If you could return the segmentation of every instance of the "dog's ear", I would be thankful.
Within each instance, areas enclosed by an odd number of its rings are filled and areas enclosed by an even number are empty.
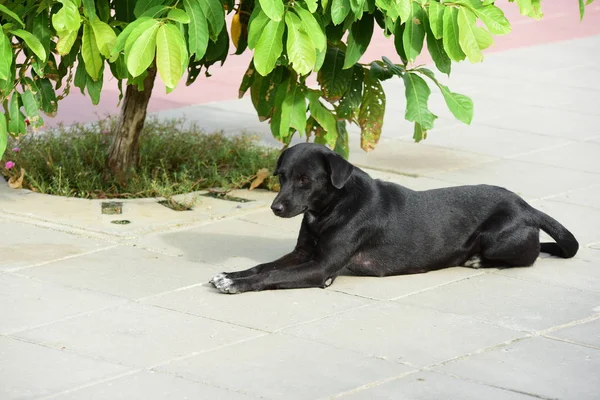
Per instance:
[[[338,154],[333,152],[329,152],[326,157],[329,168],[331,182],[336,189],[341,189],[346,183],[350,177],[355,167]]]
[[[282,160],[287,149],[281,152],[277,161],[275,169],[273,173],[273,176],[278,176],[280,172],[280,168],[282,163]]]

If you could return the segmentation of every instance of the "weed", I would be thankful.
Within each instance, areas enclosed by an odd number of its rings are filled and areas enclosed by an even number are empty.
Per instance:
[[[148,118],[140,138],[141,162],[136,174],[124,184],[120,184],[117,179],[107,178],[106,157],[115,120],[105,119],[91,125],[75,125],[67,128],[62,127],[42,133],[32,134],[11,141],[0,165],[0,173],[7,179],[22,168],[26,170],[23,187],[37,192],[56,195],[86,198],[117,198],[164,197],[168,199],[175,195],[213,187],[229,189],[247,187],[260,168],[274,168],[279,151],[259,144],[257,138],[249,135],[229,137],[221,133],[206,134],[195,126],[186,125],[184,120],[162,120]],[[277,181],[272,177],[264,182],[262,187],[272,189]]]

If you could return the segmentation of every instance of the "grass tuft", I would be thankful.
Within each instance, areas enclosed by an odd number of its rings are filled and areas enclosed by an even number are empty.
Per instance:
[[[106,179],[106,156],[116,120],[107,118],[91,125],[75,125],[67,128],[61,127],[39,134],[29,134],[18,139],[11,139],[0,166],[0,172],[7,180],[16,175],[21,168],[26,170],[22,187],[45,194],[85,198],[112,198],[169,197],[175,195],[215,187],[227,189],[241,188],[248,186],[260,168],[274,169],[279,150],[259,145],[257,138],[249,135],[228,137],[221,133],[207,134],[195,126],[186,126],[183,120],[162,120],[148,118],[140,138],[141,164],[136,174],[124,184],[120,184],[115,177]],[[271,189],[276,185],[276,180],[271,176],[260,187]]]

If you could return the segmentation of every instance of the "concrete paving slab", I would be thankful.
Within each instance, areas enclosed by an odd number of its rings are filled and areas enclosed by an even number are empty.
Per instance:
[[[516,157],[517,160],[532,162],[573,170],[589,172],[599,174],[595,182],[600,184],[600,144],[588,142],[576,142],[574,143],[569,143],[559,147],[551,147],[544,149],[540,146],[538,151]]]
[[[39,264],[96,251],[114,246],[112,243],[48,229],[4,219],[0,219],[0,232],[4,232],[0,247],[0,270],[14,270]]]
[[[246,214],[246,215],[239,218],[240,220],[253,223],[260,225],[259,229],[269,229],[264,227],[270,227],[279,230],[284,230],[292,232],[298,235],[303,218],[303,214],[292,218],[282,218],[275,216],[271,210],[268,210],[260,211],[253,213]],[[267,241],[265,241],[265,245],[267,245]]]
[[[436,370],[453,374],[479,382],[546,398],[570,400],[591,400],[597,398],[597,389],[600,385],[600,376],[597,372],[600,368],[600,358],[598,350],[544,338],[533,338],[523,340],[486,352],[440,366]]]
[[[176,399],[217,399],[248,400],[256,398],[244,394],[222,389],[157,371],[141,371],[136,373],[103,382],[53,397],[57,400],[79,400],[83,399],[90,400],[153,400]]]
[[[503,118],[499,118],[481,122],[482,124],[509,130],[523,131],[548,136],[564,138],[573,141],[579,141],[588,139],[597,135],[597,127],[600,123],[600,115],[596,114],[584,114],[564,109],[556,110],[534,105],[507,105],[502,102],[495,103],[490,100],[477,99],[477,104],[486,108],[492,107],[492,109],[503,113]]]
[[[581,245],[585,245],[600,241],[600,213],[600,209],[583,206],[562,203],[550,200],[543,200],[536,203],[535,207],[551,216],[557,220],[573,233]]]
[[[600,184],[589,187],[572,191],[547,198],[549,200],[566,203],[579,205],[589,207],[600,208]]]
[[[187,204],[193,204],[193,210],[177,212],[158,203],[159,199],[123,199],[118,201],[123,203],[123,213],[116,215],[105,215],[101,213],[101,205],[105,200],[93,200],[45,195],[25,190],[13,190],[0,186],[0,210],[17,215],[58,224],[95,233],[127,238],[135,237],[145,233],[198,223],[210,222],[228,216],[239,215],[268,206],[263,200],[262,191],[244,191],[236,192],[239,196],[253,201],[243,203],[223,200],[202,196],[205,191],[176,196],[177,200]],[[130,222],[124,225],[111,223],[120,220],[126,220]]]
[[[138,241],[138,245],[168,254],[178,256],[185,260],[208,263],[212,265],[217,265],[229,270],[234,270],[251,267],[259,263],[272,261],[293,250],[297,237],[297,232],[265,226],[236,219],[231,219],[215,224],[202,226],[195,228],[156,234],[147,236]]]
[[[276,334],[270,335],[246,342],[226,347],[161,366],[156,369],[177,374],[185,378],[197,380],[227,389],[242,391],[251,395],[272,399],[309,399],[324,398],[376,381],[404,374],[412,370],[405,365],[365,356],[302,339]]]
[[[547,336],[562,339],[576,343],[597,348],[600,352],[600,315],[599,315],[597,319],[591,321],[557,330],[547,334]],[[600,308],[596,311],[600,314]],[[600,353],[596,355],[600,358]]]
[[[42,327],[14,334],[15,337],[52,347],[69,349],[78,353],[111,361],[120,364],[145,368],[179,358],[263,335],[262,332],[221,322],[146,305],[131,304],[88,314]]]
[[[142,302],[186,313],[266,331],[276,331],[288,326],[304,323],[371,304],[371,300],[318,288],[310,289],[254,292],[247,293],[242,296],[230,296],[222,294],[207,284],[146,299]]]
[[[391,300],[406,296],[426,290],[428,290],[470,277],[476,276],[483,273],[475,269],[459,267],[454,267],[421,274],[416,274],[385,277],[386,278],[372,277],[352,276],[352,274],[339,276],[328,290],[331,290],[363,297],[384,300]]]
[[[362,152],[357,149],[351,149],[349,161],[361,167],[384,170],[404,174],[427,175],[470,167],[494,160],[492,157],[438,147],[430,146],[424,143],[414,143],[383,138],[380,142],[376,151],[368,153]]]
[[[450,130],[429,135],[425,144],[429,146],[436,146],[495,157],[504,158],[529,153],[543,149],[549,149],[548,152],[553,151],[558,146],[570,143],[567,139],[556,137],[551,137],[514,130],[509,130],[492,127],[482,124],[478,124],[471,126],[457,127]],[[521,156],[527,161],[529,156]]]
[[[122,304],[124,300],[110,296],[83,290],[65,287],[21,276],[4,273],[0,273],[0,317],[0,334],[6,334],[44,324],[70,316]]]
[[[222,272],[217,267],[198,262],[192,262],[179,258],[129,246],[122,246],[108,250],[28,269],[19,272],[24,275],[67,286],[86,289],[131,299],[136,299],[157,294],[200,283],[206,282],[217,273]]]
[[[459,356],[524,336],[523,333],[456,315],[410,305],[390,303],[384,303],[361,308],[305,324],[282,330],[284,333],[319,342],[332,346],[391,361],[402,362],[419,368],[446,361]]]
[[[599,177],[597,174],[582,172],[556,167],[509,159],[503,159],[479,165],[475,168],[465,168],[454,171],[432,173],[427,176],[437,179],[454,182],[458,184],[479,184],[483,183],[501,186],[513,191],[524,197],[536,198],[554,195],[576,189],[585,188],[596,182]]]
[[[17,399],[34,399],[49,395],[97,380],[104,379],[127,372],[129,368],[93,358],[80,356],[71,352],[63,351],[0,336],[0,383],[0,398],[8,400]]]
[[[473,400],[532,400],[534,397],[504,389],[486,385],[434,372],[420,372],[395,380],[361,390],[342,397],[345,399],[360,400],[385,399],[394,400],[398,399],[400,393],[403,400],[431,400],[450,399]]]
[[[535,267],[531,268],[518,268],[498,270],[494,273],[519,279],[530,280],[547,283],[559,286],[574,288],[600,294],[600,259],[592,259],[587,257],[588,252],[585,248],[580,250],[576,258],[567,260],[554,257],[540,258],[536,261]]]
[[[532,281],[525,281],[495,274],[487,274],[467,279],[438,288],[433,291],[425,291],[397,300],[402,304],[409,304],[487,321],[511,329],[526,331],[539,331],[588,317],[596,312],[594,308],[600,305],[600,295]]]

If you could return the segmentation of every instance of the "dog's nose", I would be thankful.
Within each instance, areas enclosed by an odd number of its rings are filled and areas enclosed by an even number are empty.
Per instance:
[[[272,211],[277,215],[281,213],[282,213],[284,207],[283,206],[281,203],[273,203],[271,206]]]

